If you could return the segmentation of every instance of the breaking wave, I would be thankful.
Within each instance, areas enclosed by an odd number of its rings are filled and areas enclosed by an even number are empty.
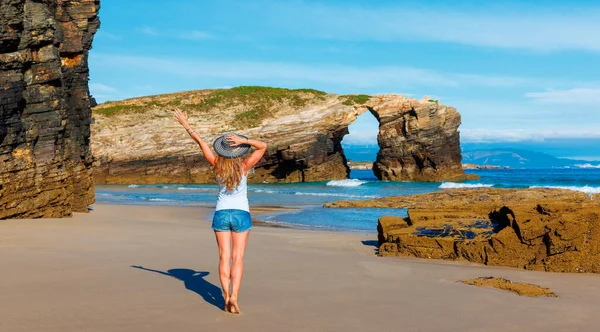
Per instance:
[[[380,196],[370,195],[356,195],[352,194],[334,193],[320,193],[300,192],[296,192],[295,195],[299,195],[320,196],[326,196],[339,197],[360,198],[377,198]]]
[[[439,188],[444,189],[448,189],[469,188],[488,188],[493,187],[493,184],[484,184],[478,183],[474,184],[470,183],[461,183],[447,182],[443,182],[439,187]]]
[[[576,164],[575,166],[579,168],[590,169],[600,169],[600,164],[598,165],[593,165],[589,163],[585,163],[587,164]]]
[[[190,187],[177,187],[177,190],[193,191],[210,192],[217,191],[217,189],[206,188]]]
[[[280,194],[283,192],[274,191],[276,190],[259,189],[250,189],[249,187],[248,191],[252,192],[261,193],[278,194]]]
[[[326,183],[327,186],[350,187],[356,187],[368,182],[369,181],[365,181],[357,179],[345,179],[343,180],[332,180]]]

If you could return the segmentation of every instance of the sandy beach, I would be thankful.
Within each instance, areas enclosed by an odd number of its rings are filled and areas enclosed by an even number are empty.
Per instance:
[[[335,233],[264,227],[254,227],[246,256],[246,268],[240,297],[241,315],[232,315],[221,311],[222,299],[217,273],[217,249],[210,224],[205,217],[211,210],[204,208],[103,205],[97,203],[90,214],[75,214],[73,218],[61,219],[0,221],[0,331],[147,331],[400,331],[596,331],[600,321],[600,276],[535,272],[462,263],[399,258],[375,257],[376,234]],[[551,288],[559,298],[529,298],[498,290],[463,285],[457,281],[481,276],[495,276]]]

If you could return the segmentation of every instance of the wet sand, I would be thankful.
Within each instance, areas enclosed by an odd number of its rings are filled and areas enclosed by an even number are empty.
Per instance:
[[[258,218],[256,218],[262,214],[277,212],[283,212],[297,210],[292,208],[275,206],[252,206],[251,209],[252,218],[253,226],[269,227],[286,228],[295,228],[292,226],[287,224],[279,223],[273,223],[267,222]]]
[[[208,331],[212,330],[263,331],[596,331],[600,323],[600,275],[591,275],[546,273],[463,263],[374,256],[377,235],[321,232],[256,226],[252,231],[246,258],[246,272],[240,296],[241,315],[236,316],[223,312],[217,267],[217,250],[210,224],[205,217],[210,209],[193,207],[161,207],[104,205],[96,204],[93,212],[63,219],[0,221],[0,331]],[[528,298],[501,290],[464,285],[459,281],[482,276],[493,276],[549,287],[559,298]]]

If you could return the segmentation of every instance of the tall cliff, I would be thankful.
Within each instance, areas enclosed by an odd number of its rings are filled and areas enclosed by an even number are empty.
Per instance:
[[[92,173],[92,155],[89,147],[91,111],[91,100],[88,88],[88,54],[94,34],[99,26],[98,12],[100,0],[1,0],[0,5],[0,218],[61,217],[70,215],[73,211],[84,212],[94,200]]]
[[[401,95],[366,96],[362,95],[341,96],[308,89],[293,90],[263,87],[239,87],[230,89],[194,91],[138,98],[98,105],[94,110],[95,123],[92,127],[92,149],[96,159],[95,176],[96,183],[201,183],[214,182],[214,176],[197,146],[172,118],[169,109],[178,107],[189,112],[191,126],[209,143],[221,133],[233,131],[267,141],[269,149],[249,179],[255,182],[304,182],[347,178],[349,173],[341,142],[350,125],[361,114],[369,110],[381,121],[379,143],[382,148],[377,161],[378,172],[384,179],[434,181],[449,179],[455,180],[466,177],[462,170],[457,128],[461,120],[455,109],[424,100],[408,99]],[[428,117],[423,116],[417,121],[410,120],[414,109],[428,111]],[[408,161],[423,158],[415,167],[408,167]],[[397,164],[407,165],[400,171]],[[408,122],[400,128],[398,123]],[[389,176],[396,171],[397,177]],[[397,144],[404,144],[399,150]]]

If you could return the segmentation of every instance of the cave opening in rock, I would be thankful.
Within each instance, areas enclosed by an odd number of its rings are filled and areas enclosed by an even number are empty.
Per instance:
[[[373,164],[376,160],[379,149],[377,138],[379,130],[379,122],[370,111],[366,111],[357,118],[348,128],[349,133],[342,139],[342,145],[350,170],[350,179],[373,180],[378,180],[374,174],[372,168]]]

